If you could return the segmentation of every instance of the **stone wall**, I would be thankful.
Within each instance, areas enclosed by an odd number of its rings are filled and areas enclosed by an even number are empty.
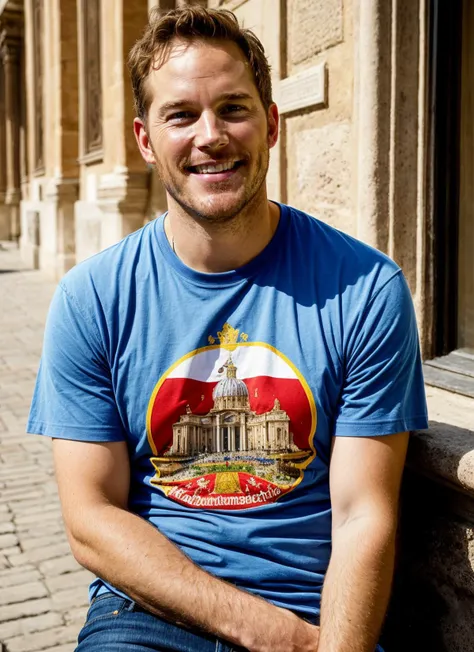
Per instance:
[[[429,387],[427,393],[429,411],[431,418],[429,430],[413,435],[409,448],[408,459],[402,491],[400,532],[393,595],[384,633],[383,642],[386,652],[418,652],[423,649],[432,652],[463,652],[474,649],[474,494],[474,399]]]
[[[352,3],[335,0],[312,2],[308,0],[291,0],[288,4],[287,29],[288,37],[287,60],[287,73],[289,77],[318,65],[324,65],[326,69],[326,96],[324,104],[312,110],[306,109],[288,114],[286,118],[286,147],[288,164],[286,198],[288,202],[353,235],[356,231],[354,197],[351,185],[351,174],[353,142],[353,50],[353,12]]]

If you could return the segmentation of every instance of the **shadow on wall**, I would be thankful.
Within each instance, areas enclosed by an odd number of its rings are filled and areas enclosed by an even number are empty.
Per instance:
[[[393,594],[382,640],[385,652],[466,652],[474,649],[474,492],[434,475],[419,473],[417,461],[430,438],[430,432],[413,435],[402,490],[399,542]],[[432,422],[429,429],[437,432],[438,444],[440,431],[456,441],[455,454],[459,466],[463,457],[474,450],[474,432],[444,424]],[[451,464],[455,461],[451,450]],[[471,482],[474,488],[474,475]]]

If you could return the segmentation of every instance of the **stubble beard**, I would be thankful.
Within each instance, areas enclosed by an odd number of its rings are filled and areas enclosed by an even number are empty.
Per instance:
[[[155,156],[157,174],[167,193],[180,207],[187,215],[197,222],[208,225],[237,228],[237,222],[247,221],[246,217],[256,208],[261,200],[261,190],[265,183],[269,165],[269,148],[264,148],[260,153],[255,165],[256,173],[240,200],[226,211],[206,211],[204,206],[198,206],[187,201],[186,192],[183,192],[183,186],[171,183],[170,177],[166,173],[159,161],[159,157]]]

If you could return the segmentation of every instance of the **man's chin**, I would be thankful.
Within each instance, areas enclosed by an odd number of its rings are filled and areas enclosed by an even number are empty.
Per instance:
[[[188,206],[183,206],[191,215],[203,221],[211,223],[221,223],[232,220],[242,211],[246,204],[242,199],[238,200],[226,200],[220,198],[213,201],[198,201],[190,202]]]
[[[234,219],[239,215],[240,211],[236,210],[232,211],[230,210],[226,211],[212,212],[204,210],[200,210],[197,208],[192,210],[192,216],[196,219],[203,222],[210,224],[222,224],[230,222]]]

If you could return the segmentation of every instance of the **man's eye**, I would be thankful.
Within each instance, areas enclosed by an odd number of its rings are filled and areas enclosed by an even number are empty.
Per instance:
[[[224,112],[231,113],[235,113],[244,112],[246,109],[246,107],[240,105],[232,104],[230,105],[226,105],[223,110]]]
[[[174,113],[168,117],[168,120],[177,121],[181,121],[189,119],[194,115],[189,111],[181,111],[179,112]]]

